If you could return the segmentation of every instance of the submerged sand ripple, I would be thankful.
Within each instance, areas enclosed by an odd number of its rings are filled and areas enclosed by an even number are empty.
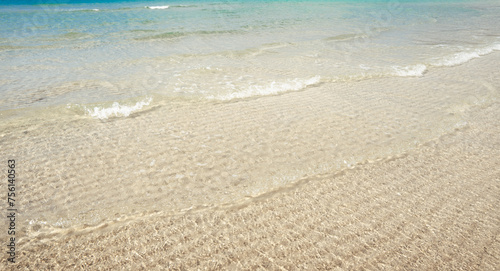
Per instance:
[[[82,117],[48,120],[33,118],[9,126],[0,139],[2,144],[1,156],[17,158],[19,167],[20,219],[19,267],[31,269],[111,268],[146,269],[168,267],[175,269],[219,269],[225,267],[256,269],[354,268],[359,269],[494,269],[498,266],[499,178],[498,75],[497,65],[500,55],[494,54],[458,67],[433,70],[421,78],[389,78],[347,83],[324,84],[306,91],[227,103],[194,103],[166,104],[155,110],[105,121]]]
[[[499,234],[500,176],[498,157],[500,157],[500,139],[496,122],[500,107],[497,103],[471,117],[470,128],[426,145],[415,152],[401,157],[364,165],[354,170],[313,177],[290,189],[269,194],[251,202],[231,208],[190,212],[178,216],[152,215],[117,224],[107,224],[82,234],[66,233],[42,242],[25,243],[22,247],[19,267],[31,269],[120,269],[159,270],[166,268],[177,270],[192,269],[260,269],[283,270],[320,269],[374,269],[378,270],[435,269],[496,270],[500,264],[497,256],[500,250]]]

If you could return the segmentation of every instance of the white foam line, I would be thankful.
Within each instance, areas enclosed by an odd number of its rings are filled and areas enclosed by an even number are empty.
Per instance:
[[[471,60],[491,53],[494,51],[500,50],[500,44],[495,44],[490,46],[482,48],[477,49],[472,51],[456,53],[456,54],[446,57],[437,61],[432,64],[434,66],[456,66],[467,62]]]
[[[303,89],[310,85],[317,84],[320,80],[320,76],[316,76],[305,80],[297,78],[284,83],[280,83],[274,82],[266,86],[252,86],[244,91],[235,92],[226,95],[210,96],[206,97],[209,99],[218,100],[229,100],[245,98],[256,96],[277,95],[275,94],[283,93],[289,91],[295,91]]]
[[[86,113],[92,117],[100,119],[106,119],[112,116],[122,116],[127,117],[132,113],[143,108],[145,106],[149,105],[153,98],[146,98],[145,100],[138,102],[133,106],[129,106],[121,105],[117,102],[114,102],[111,107],[106,108],[100,107],[95,107],[91,109],[84,107]]]
[[[397,66],[393,66],[394,72],[393,74],[397,76],[408,77],[422,76],[427,69],[427,66],[422,64],[418,64],[416,65],[412,65],[403,67]]]
[[[168,6],[145,6],[145,8],[152,9],[167,9],[170,7]]]

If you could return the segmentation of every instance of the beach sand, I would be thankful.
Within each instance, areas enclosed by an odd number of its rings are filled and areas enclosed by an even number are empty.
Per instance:
[[[397,89],[409,97],[407,105],[366,98],[362,106],[353,102],[341,110],[332,106],[339,98],[321,86],[306,91],[229,103],[215,103],[208,109],[178,108],[157,109],[121,120],[93,125],[44,126],[28,131],[33,137],[20,139],[23,131],[4,134],[3,139],[19,143],[4,149],[4,153],[17,153],[25,171],[21,180],[26,217],[40,211],[50,221],[50,215],[69,217],[88,209],[96,210],[96,222],[84,217],[67,227],[45,228],[40,224],[23,225],[21,239],[18,245],[18,264],[9,266],[22,270],[116,270],[186,270],[249,269],[292,270],[315,269],[326,270],[500,270],[500,106],[498,102],[500,54],[495,53],[460,66],[433,70],[419,78],[384,78],[355,82],[339,83],[333,86],[343,88],[344,102],[350,99],[349,93],[366,88]],[[218,180],[232,175],[224,169],[235,167],[238,172],[248,171],[249,181],[266,183],[268,177],[281,169],[291,171],[301,163],[315,163],[323,157],[334,160],[341,156],[328,156],[330,143],[341,138],[350,149],[342,151],[353,157],[366,157],[335,170],[336,161],[323,167],[328,171],[258,190],[248,189],[253,183],[217,190]],[[182,177],[178,184],[162,186],[158,180],[164,177],[159,169],[172,168],[165,175],[186,171],[185,167],[200,163],[188,154],[202,153],[201,143],[214,150],[221,147],[221,158],[210,162],[207,169],[196,172],[208,182],[206,187]],[[143,160],[149,167],[142,179],[154,182],[143,191],[140,184],[118,182],[117,176],[131,170],[126,165],[137,162],[138,155],[122,162],[117,155],[133,153],[140,147],[146,149]],[[158,146],[144,147],[154,142],[158,119],[167,124],[177,120],[177,135],[190,131],[177,146],[181,150],[172,154]],[[111,126],[122,135],[138,134],[134,130],[142,131],[143,144],[134,145],[136,138],[120,137],[129,144],[117,144],[103,149],[99,145]],[[464,105],[441,119],[434,119],[433,110],[442,106],[454,96],[464,95]],[[384,125],[390,133],[379,135],[375,129],[363,128],[363,121]],[[53,138],[51,147],[41,145],[44,134]],[[465,94],[478,90],[486,101]],[[413,146],[403,145],[412,134],[416,138]],[[335,123],[345,128],[343,134],[335,134]],[[97,182],[93,175],[98,167],[103,177]],[[86,136],[96,139],[85,145],[79,145]],[[437,95],[439,90],[448,90],[450,97]],[[368,149],[365,143],[371,137],[374,145]],[[236,147],[240,156],[232,156],[231,149]],[[201,136],[223,134],[219,137],[213,136],[201,141]],[[173,189],[177,195],[166,194],[165,189]],[[412,124],[418,126],[418,134],[413,134]],[[335,115],[336,110],[346,112],[344,116]],[[349,110],[357,111],[358,115],[349,116]],[[413,124],[412,113],[420,118]],[[377,154],[362,156],[366,150]],[[379,151],[376,146],[383,146],[386,152]],[[227,198],[222,197],[225,191],[230,191]],[[51,175],[64,176],[50,180]],[[291,152],[304,159],[295,159]],[[282,164],[270,163],[282,159]],[[126,202],[143,201],[135,205]],[[92,205],[95,200],[103,206]],[[390,144],[391,135],[397,138]],[[403,122],[396,122],[399,115]],[[156,114],[163,118],[151,118]]]

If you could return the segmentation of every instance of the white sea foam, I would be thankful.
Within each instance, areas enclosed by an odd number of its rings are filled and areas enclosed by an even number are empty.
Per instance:
[[[145,6],[145,8],[152,9],[167,9],[170,7],[168,6]]]
[[[480,48],[470,51],[457,53],[455,54],[436,61],[431,65],[435,66],[454,66],[462,64],[467,62],[471,60],[491,53],[494,51],[500,50],[500,44],[496,44],[486,47]]]
[[[416,64],[418,65],[412,65],[403,67],[397,66],[393,66],[394,72],[393,74],[397,76],[407,77],[410,76],[422,76],[427,69],[426,65],[420,64]]]
[[[239,91],[224,95],[218,95],[216,96],[212,95],[207,97],[208,99],[221,100],[230,100],[237,99],[246,98],[254,96],[259,96],[274,95],[282,93],[289,91],[295,91],[303,89],[308,86],[316,84],[320,82],[320,76],[316,76],[308,79],[298,79],[290,80],[286,82],[274,82],[274,80],[271,84],[264,86],[252,86],[243,91]]]
[[[440,67],[446,66],[444,67],[456,66],[467,62],[471,60],[491,53],[495,51],[500,50],[500,44],[494,44],[489,46],[469,51],[460,52],[453,55],[442,58],[435,61],[430,64],[431,66]],[[393,66],[394,73],[393,74],[397,76],[422,76],[425,72],[427,70],[427,66],[423,64],[417,64],[403,67],[399,66]]]
[[[122,116],[127,117],[132,113],[136,111],[140,110],[145,106],[149,105],[153,98],[147,98],[138,102],[132,106],[121,105],[117,102],[114,102],[111,107],[95,107],[91,109],[84,107],[85,111],[89,116],[100,119],[106,119],[112,116]]]
[[[72,8],[68,9],[58,9],[54,11],[65,12],[80,12],[97,11],[101,11],[98,9],[89,9]]]

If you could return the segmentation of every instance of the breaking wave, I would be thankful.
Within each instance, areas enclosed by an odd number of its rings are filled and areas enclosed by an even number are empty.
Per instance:
[[[438,67],[443,66],[456,66],[467,62],[473,59],[492,53],[492,52],[500,50],[500,44],[497,43],[486,47],[480,48],[470,51],[456,53],[456,54],[439,59],[431,64]]]
[[[143,100],[138,102],[134,105],[130,106],[125,105],[121,105],[117,102],[115,102],[109,107],[98,107],[98,106],[91,108],[84,106],[85,114],[97,119],[107,119],[110,117],[127,117],[131,114],[142,109],[144,106],[148,106],[151,102],[153,98],[149,97]]]
[[[145,8],[150,9],[167,9],[170,7],[167,5],[165,6],[145,6]]]
[[[255,96],[261,96],[274,95],[290,91],[296,91],[304,89],[309,86],[319,83],[321,78],[320,76],[316,76],[305,80],[297,78],[286,82],[277,82],[273,81],[271,84],[263,86],[251,86],[242,91],[239,91],[228,94],[220,95],[213,95],[207,96],[208,99],[215,100],[227,101],[229,100],[247,98]]]
[[[422,76],[425,72],[427,70],[427,66],[422,64],[418,64],[416,65],[412,65],[403,67],[397,66],[393,66],[394,71],[393,75],[405,77],[413,77]]]

